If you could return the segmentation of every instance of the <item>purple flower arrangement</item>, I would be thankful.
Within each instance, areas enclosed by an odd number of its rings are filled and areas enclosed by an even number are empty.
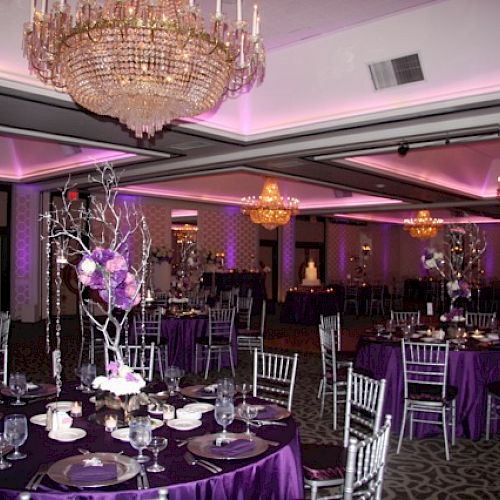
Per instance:
[[[454,322],[465,321],[464,313],[464,309],[462,308],[456,308],[452,307],[449,312],[443,313],[439,319],[443,322]]]
[[[135,276],[128,269],[128,264],[125,258],[119,253],[108,248],[96,247],[92,253],[83,257],[77,267],[78,280],[84,285],[98,291],[100,298],[107,303],[111,303],[111,305],[123,310],[129,310],[141,301],[140,287]]]

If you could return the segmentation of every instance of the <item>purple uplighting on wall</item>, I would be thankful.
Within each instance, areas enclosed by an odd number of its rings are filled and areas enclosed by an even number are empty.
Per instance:
[[[236,268],[237,250],[237,236],[234,231],[234,224],[227,223],[223,229],[224,231],[224,248],[226,263],[226,267],[229,269]],[[240,214],[240,209],[237,207],[224,207],[224,215],[230,219],[234,217],[238,217]]]

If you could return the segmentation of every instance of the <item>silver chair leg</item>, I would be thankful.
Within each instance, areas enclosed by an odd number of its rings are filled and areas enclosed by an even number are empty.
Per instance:
[[[443,407],[441,414],[443,430],[444,441],[445,447],[445,452],[446,460],[449,461],[450,459],[449,451],[448,438],[448,431],[447,416],[447,412],[446,407]]]
[[[322,378],[320,386],[321,390],[321,394],[320,398],[321,398],[320,417],[322,417],[324,412],[324,407],[326,388],[326,384],[325,384],[323,379]]]
[[[333,384],[332,392],[333,392],[332,396],[333,400],[333,430],[337,430],[337,407],[338,401],[337,388],[336,384]]]
[[[400,433],[399,437],[397,451],[395,452],[399,455],[401,447],[405,429],[406,419],[407,419],[408,405],[406,401],[404,403],[404,411],[402,420]]]
[[[230,346],[229,348],[229,352],[230,364],[233,377],[235,377],[235,371],[233,359],[232,350]]]
[[[409,434],[409,439],[412,440],[413,440],[413,436],[414,418],[414,411],[410,412],[410,417]]]
[[[318,489],[317,485],[312,485],[311,488],[311,500],[317,500],[318,496]]]
[[[324,383],[323,379],[323,377],[320,381],[318,389],[317,399],[319,399],[321,396],[323,384]]]
[[[488,440],[490,439],[491,416],[492,404],[492,395],[488,393],[487,396],[487,401],[486,422],[486,435],[485,439]]]
[[[452,446],[456,446],[456,400],[452,400],[451,413],[452,422],[451,420],[452,441]]]
[[[208,347],[207,356],[206,366],[205,371],[205,377],[204,375],[205,381],[208,377],[208,376],[210,364],[212,352],[210,347]]]

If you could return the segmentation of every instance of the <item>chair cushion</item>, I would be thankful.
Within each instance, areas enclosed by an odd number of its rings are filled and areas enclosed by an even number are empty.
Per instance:
[[[310,444],[304,444],[302,447],[302,457],[304,474],[306,479],[315,481],[328,480],[343,479],[345,474],[346,450],[343,446]]]
[[[410,383],[408,386],[408,393],[409,399],[423,401],[438,402],[442,400],[441,386],[422,385],[418,384]],[[458,391],[457,387],[449,385],[446,389],[445,401],[451,401],[457,397]]]
[[[488,391],[497,397],[499,397],[500,399],[500,381],[494,381],[496,382],[489,383],[487,387],[488,387]]]

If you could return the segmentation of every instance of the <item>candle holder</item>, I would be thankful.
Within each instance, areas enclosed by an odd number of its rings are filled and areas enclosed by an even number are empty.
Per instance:
[[[114,415],[106,415],[104,420],[105,426],[105,431],[108,432],[112,432],[117,429],[118,422],[118,418]]]
[[[163,419],[164,421],[168,421],[174,419],[175,417],[175,407],[167,404],[163,406]]]
[[[72,406],[70,412],[71,416],[76,418],[82,416],[82,403],[79,401],[75,401]]]

